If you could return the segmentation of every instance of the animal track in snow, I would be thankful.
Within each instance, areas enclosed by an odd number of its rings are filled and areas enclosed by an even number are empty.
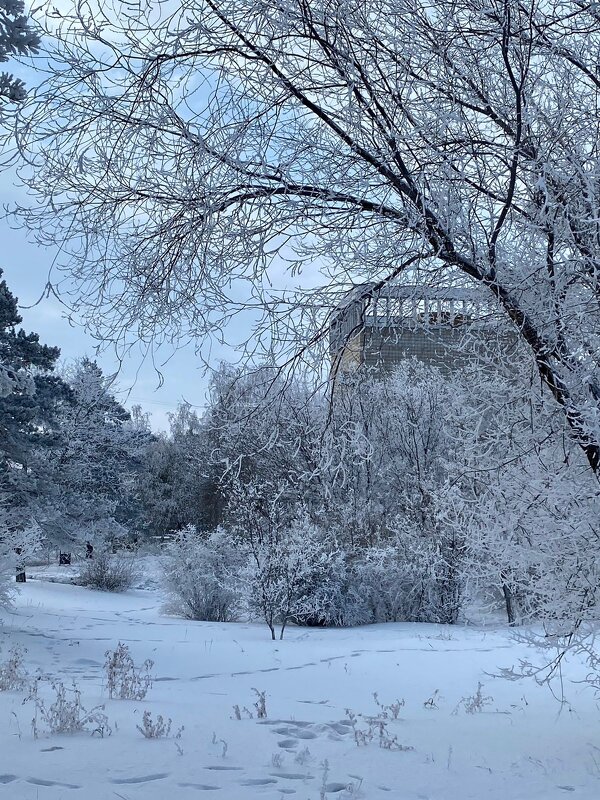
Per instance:
[[[210,785],[191,782],[181,782],[176,785],[185,788],[193,788],[204,791],[214,791],[219,790],[222,788],[219,786]]]
[[[326,705],[328,704],[328,700],[298,700],[297,702],[305,704],[318,705]]]
[[[345,790],[348,788],[347,784],[336,782],[332,782],[324,785],[324,793],[337,793]]]
[[[56,786],[64,788],[75,789],[81,788],[79,785],[66,783],[57,781],[35,778],[27,778],[25,782],[38,786],[43,786],[47,787]]]
[[[280,778],[291,780],[310,780],[314,779],[314,776],[304,773],[273,772],[269,775]]]
[[[127,778],[120,778],[112,779],[111,783],[119,785],[130,784],[137,784],[149,782],[163,779],[169,776],[169,773],[157,773],[153,774],[144,776]]]
[[[209,770],[218,771],[242,771],[243,767],[226,766],[218,765],[206,766],[205,769]]]

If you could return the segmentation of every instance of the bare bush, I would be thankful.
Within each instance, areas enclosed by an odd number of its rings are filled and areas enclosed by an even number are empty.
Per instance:
[[[178,541],[170,546],[163,561],[164,580],[169,596],[167,610],[191,620],[226,622],[236,620],[238,613],[238,599],[233,587],[233,579],[241,564],[240,548],[235,546],[229,537],[220,530],[214,531],[209,538],[202,538],[193,526],[188,526],[182,533]]]
[[[51,687],[55,694],[54,702],[49,704],[40,696],[39,688],[42,678],[37,678],[32,685],[29,695],[24,702],[30,701],[34,703],[35,711],[32,721],[32,728],[35,739],[41,734],[39,723],[42,722],[47,732],[51,734],[72,734],[86,731],[103,737],[112,733],[103,705],[96,706],[89,710],[85,709],[81,701],[81,693],[75,682],[69,690],[61,681],[51,681]]]
[[[171,717],[165,720],[162,715],[158,715],[154,722],[150,711],[145,710],[143,714],[142,725],[136,725],[137,730],[147,739],[151,739],[168,738],[171,730],[172,722]],[[176,733],[175,738],[179,740],[184,729],[183,725]]]
[[[107,650],[105,654],[106,660],[104,666],[108,691],[110,699],[143,700],[152,684],[152,679],[150,671],[155,663],[150,659],[146,659],[140,668],[136,668],[127,645],[120,642],[114,651]]]
[[[414,749],[410,746],[404,745],[399,742],[397,735],[391,733],[388,728],[390,720],[387,714],[380,714],[372,716],[368,715],[357,714],[350,709],[346,709],[346,714],[352,728],[355,742],[358,747],[365,746],[376,740],[380,748],[389,750],[408,751]],[[359,727],[359,718],[363,719],[367,727]]]
[[[478,681],[477,690],[473,695],[465,697],[461,699],[452,713],[457,714],[459,709],[462,707],[466,713],[470,714],[481,713],[487,705],[489,705],[493,702],[493,698],[490,696],[484,696],[482,691],[483,687],[482,683]]]
[[[27,674],[24,668],[24,657],[26,649],[15,645],[10,650],[8,654],[8,658],[0,664],[0,691],[8,691],[21,689],[26,685]]]
[[[253,687],[253,691],[256,695],[257,699],[254,704],[256,711],[258,719],[263,719],[267,718],[266,699],[266,691],[261,691]]]
[[[78,584],[103,591],[118,592],[131,588],[139,576],[134,560],[130,556],[114,555],[105,550],[94,555],[94,558],[87,560],[79,575]]]

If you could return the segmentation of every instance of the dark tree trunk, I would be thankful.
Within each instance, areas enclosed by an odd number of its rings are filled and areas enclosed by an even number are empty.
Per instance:
[[[504,576],[502,576],[503,580],[502,589],[504,597],[508,622],[510,627],[518,626],[518,617],[516,604],[514,596],[508,584],[504,580]]]

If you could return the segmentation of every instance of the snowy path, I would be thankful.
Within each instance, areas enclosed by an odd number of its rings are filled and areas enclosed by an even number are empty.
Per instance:
[[[22,704],[23,692],[0,693],[0,796],[18,800],[115,800],[152,800],[214,797],[229,800],[249,798],[319,800],[324,789],[326,798],[422,800],[551,800],[568,796],[589,800],[600,799],[600,742],[598,712],[592,693],[573,684],[566,687],[573,711],[562,711],[547,691],[527,681],[511,683],[488,676],[500,667],[518,663],[525,646],[512,643],[507,633],[423,625],[386,625],[340,630],[289,629],[284,642],[271,642],[264,625],[193,623],[161,615],[159,594],[150,590],[109,595],[58,583],[28,582],[13,613],[4,612],[0,638],[3,656],[9,643],[18,642],[28,648],[27,667],[80,685],[86,708],[103,701],[114,733],[104,740],[87,735],[31,737],[32,706]],[[107,701],[103,688],[103,654],[120,640],[128,644],[137,663],[152,657],[156,682],[144,701]],[[377,740],[357,748],[346,708],[357,714],[376,715],[375,691],[384,705],[405,698],[399,720],[389,722],[387,732],[412,751],[380,749]],[[173,729],[186,726],[181,739],[145,740],[136,729],[145,710],[173,719]],[[480,679],[492,701],[481,714],[452,713],[462,698],[474,694]],[[267,720],[234,719],[233,705],[253,709],[254,688],[267,691]],[[365,730],[368,724],[359,716],[358,726]],[[423,705],[433,697],[432,709]]]

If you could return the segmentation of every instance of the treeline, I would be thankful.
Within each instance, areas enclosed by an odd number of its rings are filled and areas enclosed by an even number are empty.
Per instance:
[[[528,358],[490,364],[481,356],[458,370],[442,372],[410,360],[389,375],[356,374],[339,378],[330,397],[297,379],[266,369],[243,373],[224,366],[214,377],[209,408],[201,418],[185,405],[173,416],[171,434],[156,444],[152,476],[153,520],[185,532],[172,550],[169,576],[175,607],[193,618],[226,619],[250,612],[264,617],[274,634],[275,623],[346,625],[401,620],[455,623],[477,609],[482,612],[503,608],[510,625],[535,618],[567,625],[595,615],[598,567],[594,520],[598,519],[598,484],[567,432],[562,418],[536,380]]]
[[[0,286],[0,537],[4,570],[14,573],[15,553],[25,562],[28,555],[42,544],[67,551],[93,543],[108,543],[125,539],[144,527],[144,513],[136,487],[143,471],[147,450],[154,438],[143,415],[138,411],[132,415],[115,399],[110,382],[94,361],[83,358],[61,374],[56,371],[59,349],[40,343],[38,335],[23,331],[15,299],[3,280]]]
[[[117,542],[172,539],[167,571],[173,606],[192,618],[226,619],[257,612],[272,627],[289,622],[338,625],[397,620],[456,622],[473,610],[503,607],[511,625],[532,618],[579,622],[595,613],[598,582],[598,483],[569,435],[562,415],[540,386],[528,357],[488,362],[478,347],[478,358],[445,373],[411,360],[386,376],[360,373],[338,377],[333,387],[318,390],[308,381],[266,367],[246,371],[223,365],[213,376],[207,410],[201,415],[184,403],[170,417],[170,431],[153,435],[142,411],[127,412],[111,392],[111,383],[93,362],[83,358],[68,373],[55,374],[58,352],[21,330],[15,300],[3,282],[0,286],[0,397],[2,524],[2,555],[5,573],[14,574],[15,550],[22,559],[42,542],[65,550],[84,549],[87,541],[103,550]]]

